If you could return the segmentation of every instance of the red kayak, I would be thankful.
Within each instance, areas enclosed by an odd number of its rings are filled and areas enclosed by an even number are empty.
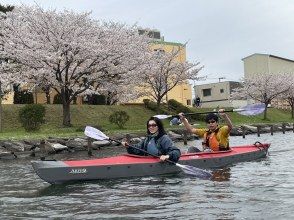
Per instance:
[[[52,184],[58,184],[71,181],[96,180],[135,177],[178,173],[182,170],[173,164],[160,162],[158,158],[147,156],[141,156],[127,154],[118,156],[97,159],[70,161],[48,161],[44,160],[36,161],[32,161],[32,166],[39,177],[45,181]],[[207,169],[224,167],[235,163],[254,160],[261,158],[266,157],[270,144],[263,144],[258,142],[252,145],[230,147],[232,148],[228,151],[212,152],[202,152],[186,154],[183,154],[178,162],[180,164],[193,166],[199,168]]]

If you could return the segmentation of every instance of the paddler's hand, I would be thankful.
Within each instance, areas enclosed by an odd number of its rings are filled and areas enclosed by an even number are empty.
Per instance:
[[[124,141],[122,141],[121,144],[126,148],[130,147],[129,146],[129,143]]]
[[[161,155],[160,158],[161,161],[164,161],[169,159],[169,155]]]
[[[183,114],[182,112],[178,114],[181,121],[184,119],[185,119],[184,112]]]
[[[225,109],[219,109],[218,112],[221,117],[227,116],[226,115],[225,111],[224,113]]]

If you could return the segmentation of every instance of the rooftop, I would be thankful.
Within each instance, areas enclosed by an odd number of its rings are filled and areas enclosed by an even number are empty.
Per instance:
[[[294,60],[289,59],[273,55],[269,54],[254,53],[254,54],[248,56],[243,58],[242,60],[244,61],[244,59],[246,59],[252,56],[259,55],[267,56],[272,57],[277,59],[286,60],[284,61],[294,62]]]

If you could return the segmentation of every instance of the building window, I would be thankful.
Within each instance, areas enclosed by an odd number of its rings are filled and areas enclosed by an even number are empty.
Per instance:
[[[220,89],[220,93],[224,93],[224,89]]]
[[[206,96],[211,96],[211,89],[204,89],[202,90],[204,98]]]
[[[155,52],[164,53],[165,53],[165,50],[158,48],[160,49],[154,49]]]
[[[147,34],[148,36],[149,37],[155,39],[161,39],[161,35],[159,31],[153,30],[144,29],[140,29],[138,30],[139,34],[140,35]]]

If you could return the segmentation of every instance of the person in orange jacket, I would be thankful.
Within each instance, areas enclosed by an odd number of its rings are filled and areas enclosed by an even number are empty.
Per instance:
[[[207,115],[205,120],[207,124],[207,128],[196,128],[192,127],[192,126],[185,117],[183,113],[180,113],[179,116],[181,121],[184,125],[188,132],[195,134],[200,137],[203,138],[202,147],[203,147],[203,151],[209,152],[220,151],[224,151],[229,149],[229,135],[231,130],[233,126],[231,121],[227,114],[225,112],[224,114],[224,109],[220,109],[218,112],[221,117],[225,120],[226,124],[227,125],[221,126],[219,126],[218,121],[219,118],[217,114],[213,113],[210,113]],[[200,150],[196,147],[189,147],[188,152],[189,153],[199,152]]]

